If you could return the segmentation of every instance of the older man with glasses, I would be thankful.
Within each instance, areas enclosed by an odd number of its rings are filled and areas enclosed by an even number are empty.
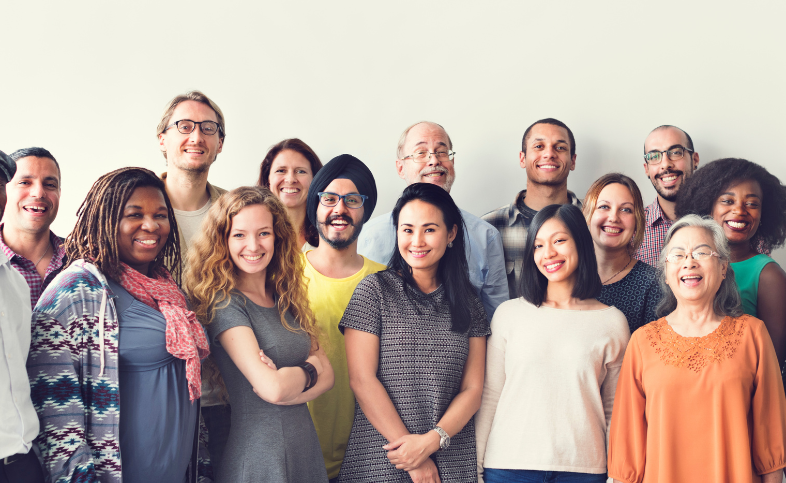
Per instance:
[[[643,242],[634,257],[653,266],[657,266],[661,250],[667,233],[676,218],[675,209],[677,194],[687,178],[696,170],[699,163],[699,154],[695,151],[691,137],[680,128],[670,125],[662,125],[652,130],[644,142],[644,169],[657,193],[657,197],[645,210],[645,234]]]
[[[423,182],[435,184],[449,192],[455,179],[455,154],[452,150],[452,141],[442,126],[432,122],[419,122],[408,127],[400,137],[395,164],[398,175],[408,184]],[[491,225],[465,210],[460,210],[465,223],[466,252],[471,281],[483,303],[489,322],[498,306],[509,298],[505,270],[503,247],[499,232]],[[358,252],[366,257],[383,264],[388,263],[395,248],[395,228],[392,223],[391,213],[387,213],[368,222],[359,239]]]

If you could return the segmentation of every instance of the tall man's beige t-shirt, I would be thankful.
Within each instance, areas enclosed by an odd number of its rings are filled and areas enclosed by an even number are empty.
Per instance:
[[[353,293],[359,282],[368,275],[386,269],[385,265],[364,258],[364,264],[361,270],[349,277],[340,279],[329,278],[319,273],[310,263],[304,253],[304,274],[308,288],[309,302],[325,341],[326,354],[332,366],[335,377],[334,388],[307,404],[309,408],[319,439],[328,475],[331,479],[337,477],[345,452],[347,443],[354,419],[355,399],[349,383],[344,337],[338,329],[338,325]]]

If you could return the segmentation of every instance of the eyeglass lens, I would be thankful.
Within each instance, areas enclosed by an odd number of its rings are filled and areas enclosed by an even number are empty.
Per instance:
[[[363,200],[362,196],[350,194],[348,195],[339,195],[331,193],[322,193],[320,196],[320,202],[324,205],[330,207],[336,206],[341,199],[343,199],[346,206],[350,208],[360,208],[363,204]]]
[[[217,123],[212,121],[207,121],[197,122],[189,120],[181,120],[176,123],[178,131],[183,134],[190,134],[194,130],[196,125],[199,124],[201,132],[206,135],[213,135],[217,133],[219,127]]]

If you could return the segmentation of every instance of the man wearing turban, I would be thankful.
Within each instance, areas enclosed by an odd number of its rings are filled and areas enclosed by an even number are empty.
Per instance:
[[[308,192],[307,215],[321,237],[318,247],[305,253],[304,273],[308,286],[310,305],[325,340],[326,352],[335,374],[334,388],[308,404],[320,442],[328,475],[332,483],[337,478],[354,418],[355,399],[350,387],[343,335],[338,331],[338,324],[357,285],[365,276],[386,269],[384,265],[365,258],[357,253],[357,240],[364,223],[371,217],[377,200],[376,184],[371,172],[363,162],[351,155],[343,154],[333,159],[322,168],[313,179]]]

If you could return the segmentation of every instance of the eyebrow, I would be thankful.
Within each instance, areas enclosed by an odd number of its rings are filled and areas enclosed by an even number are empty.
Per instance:
[[[668,151],[672,150],[676,148],[681,148],[687,150],[688,150],[688,148],[680,144],[675,144],[670,146],[665,150],[663,151]],[[655,152],[664,152],[656,149],[652,149],[648,151],[647,150],[647,154]]]
[[[533,142],[546,141],[546,139],[542,137],[537,137],[532,139]],[[567,141],[563,139],[559,139],[553,144],[565,143],[563,144],[568,144],[568,142]]]
[[[126,210],[129,209],[136,209],[140,210],[144,209],[141,206],[137,205],[126,205],[124,209]],[[161,205],[155,210],[158,211],[168,211],[166,205]]]
[[[421,225],[419,226],[441,226],[437,223],[431,222],[429,222]],[[399,226],[404,226],[411,227],[415,226],[415,225],[408,223],[400,223]]]
[[[752,197],[754,197],[760,199],[762,198],[760,196],[755,194],[756,193],[751,193],[744,196],[747,198]],[[721,193],[720,197],[721,196],[727,195],[730,196],[734,196],[735,194],[731,192],[724,192],[726,193]]]
[[[600,199],[596,202],[599,203],[611,203],[611,201],[607,200],[600,200]],[[631,202],[627,202],[627,201],[620,204],[625,205],[633,205],[633,203]]]
[[[421,141],[417,143],[416,142],[415,147],[425,144],[427,144],[427,141]],[[438,144],[438,145],[447,147],[447,144],[444,142],[440,141]]]
[[[706,244],[699,244],[701,245],[694,246],[691,251],[693,251],[699,248],[706,247],[711,249],[712,251],[712,247],[710,245]],[[670,251],[677,249],[685,250],[685,248],[680,246],[675,246],[670,249]]]

